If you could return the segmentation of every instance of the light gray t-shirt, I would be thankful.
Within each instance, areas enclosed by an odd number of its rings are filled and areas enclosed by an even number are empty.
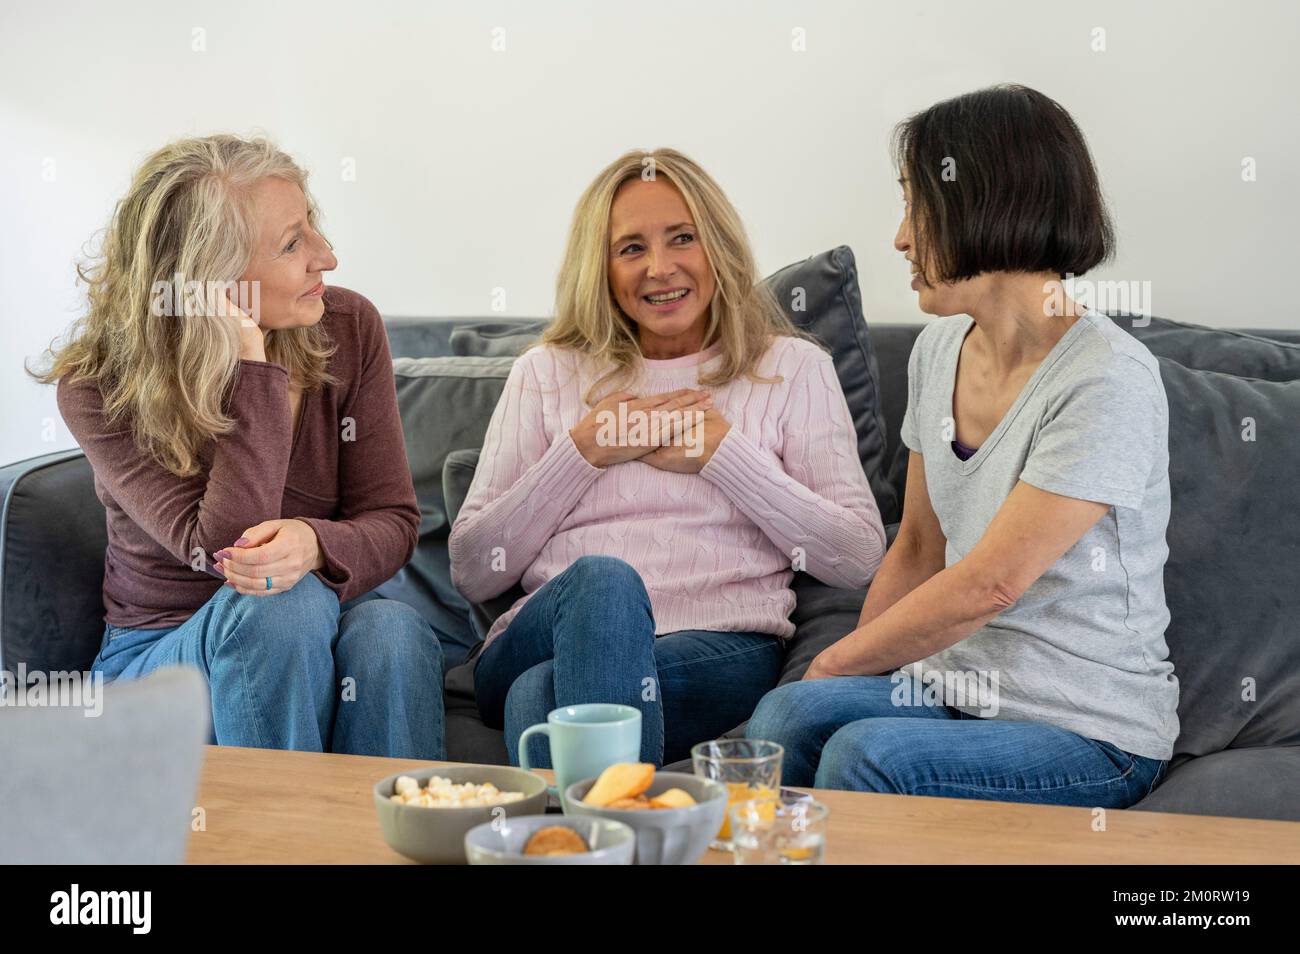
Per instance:
[[[973,549],[1018,480],[1055,494],[1111,504],[1111,509],[1010,607],[967,638],[907,668],[915,681],[933,669],[928,685],[937,686],[940,672],[953,685],[979,677],[996,688],[996,707],[970,699],[956,707],[971,714],[1051,724],[1145,757],[1169,759],[1178,730],[1178,686],[1164,636],[1169,620],[1163,582],[1170,500],[1167,401],[1157,362],[1145,346],[1100,313],[1088,312],[1075,321],[1037,368],[1011,409],[969,460],[961,461],[953,450],[953,390],[959,350],[974,320],[963,315],[934,320],[917,337],[909,362],[909,399],[900,434],[905,445],[924,456],[927,490],[947,542],[946,566],[958,562]]]

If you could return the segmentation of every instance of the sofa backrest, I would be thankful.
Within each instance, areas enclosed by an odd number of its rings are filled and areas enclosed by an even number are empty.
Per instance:
[[[15,671],[20,662],[33,671],[87,669],[98,650],[103,631],[102,587],[106,534],[103,508],[93,489],[93,474],[80,450],[62,451],[0,467],[0,650],[0,669]],[[906,402],[906,368],[912,345],[922,324],[874,324],[869,331],[878,361],[879,387],[886,428],[888,452],[893,459],[890,478],[902,501],[906,455],[899,453],[898,433]],[[451,356],[453,331],[471,325],[505,322],[533,323],[535,318],[467,317],[385,319],[393,357]],[[1300,331],[1272,329],[1241,334],[1255,334],[1276,340],[1300,343]],[[1145,329],[1134,329],[1141,338]]]

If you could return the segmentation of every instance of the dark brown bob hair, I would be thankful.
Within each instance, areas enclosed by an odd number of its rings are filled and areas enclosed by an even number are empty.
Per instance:
[[[917,261],[928,282],[955,282],[989,272],[1053,272],[1060,278],[1084,274],[1114,255],[1114,231],[1085,138],[1064,107],[1042,93],[1020,85],[999,85],[940,102],[899,123],[893,135],[893,160],[909,188]]]

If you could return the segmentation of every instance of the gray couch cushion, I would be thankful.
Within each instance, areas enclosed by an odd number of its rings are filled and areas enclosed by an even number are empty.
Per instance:
[[[1125,315],[1111,315],[1112,321],[1138,339],[1156,356],[1170,359],[1187,368],[1220,372],[1272,381],[1288,381],[1300,378],[1300,345],[1279,341],[1242,332],[1184,323],[1157,317],[1136,318]]]
[[[468,493],[482,448],[456,450],[447,457],[443,473],[444,496],[449,519],[453,523]],[[524,594],[522,586],[517,583],[507,591],[482,603],[471,605],[470,619],[478,639],[485,639],[492,623]]]
[[[474,672],[477,650],[469,660],[446,671],[444,685],[445,732],[448,759],[452,761],[503,765],[508,763],[508,755],[502,730],[487,727],[478,711],[474,689]]]
[[[1300,821],[1300,747],[1270,747],[1257,749],[1239,748],[1200,757],[1174,768],[1154,791],[1134,807],[1138,810]]]
[[[469,607],[451,584],[446,543],[450,525],[443,498],[443,466],[448,455],[461,448],[480,448],[489,420],[513,363],[509,358],[457,358],[443,357],[394,359],[395,382],[410,470],[421,511],[420,539],[414,557],[396,575],[377,589],[383,596],[405,601],[420,611],[438,631],[444,647],[446,667],[453,667],[463,660],[477,640],[468,620]]]
[[[530,319],[528,320],[477,323],[458,328],[451,333],[450,344],[453,355],[477,357],[518,357],[534,343],[549,322],[543,319]]]
[[[855,261],[851,249],[841,246],[778,270],[764,280],[793,323],[818,339],[829,349],[857,431],[859,457],[886,525],[900,520],[900,496],[891,481],[887,429],[879,383],[880,371],[862,307]],[[522,323],[500,322],[457,328],[450,337],[454,354],[470,356],[519,356],[545,327],[544,321]]]
[[[889,479],[889,453],[879,382],[880,370],[863,312],[855,261],[851,250],[844,245],[781,269],[764,280],[795,325],[815,336],[830,350],[839,382],[843,390],[857,432],[859,457],[885,524],[898,522],[901,512],[900,499]]]
[[[503,733],[484,724],[478,711],[474,689],[474,668],[481,643],[477,643],[463,664],[447,670],[444,686],[444,704],[446,716],[448,757],[455,761],[467,761],[491,764],[506,764],[508,757]],[[458,450],[448,455],[444,468],[444,495],[449,520],[453,523],[467,495],[480,454],[480,448]],[[471,609],[471,618],[478,640],[482,639],[493,620],[523,594],[522,588],[517,584],[508,591]]]
[[[1300,511],[1287,494],[1300,470],[1300,446],[1295,425],[1300,419],[1300,381],[1270,382],[1187,368],[1166,358],[1158,359],[1168,400],[1171,501],[1165,585],[1171,620],[1167,637],[1180,687],[1180,734],[1175,746],[1175,760],[1235,748],[1300,744],[1300,594],[1296,568],[1300,566]],[[1254,440],[1245,440],[1245,419],[1253,420]]]

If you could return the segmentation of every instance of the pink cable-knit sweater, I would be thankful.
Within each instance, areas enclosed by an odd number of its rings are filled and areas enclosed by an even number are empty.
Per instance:
[[[581,398],[594,377],[583,372],[574,351],[536,346],[516,360],[488,428],[474,480],[449,537],[452,582],[469,601],[481,602],[521,582],[526,594],[494,622],[485,642],[496,639],[536,589],[584,555],[610,555],[626,561],[640,573],[650,597],[658,635],[682,630],[753,631],[789,637],[795,629],[788,617],[796,602],[790,584],[796,567],[833,586],[862,587],[873,577],[885,553],[885,532],[858,457],[852,419],[829,356],[809,341],[780,336],[759,363],[758,374],[785,379],[772,385],[740,378],[712,390],[714,405],[732,426],[699,474],[671,473],[636,460],[598,468],[582,457],[568,432],[590,411]],[[698,386],[699,372],[719,361],[720,344],[701,352],[670,360],[644,360],[629,390],[640,396]]]

